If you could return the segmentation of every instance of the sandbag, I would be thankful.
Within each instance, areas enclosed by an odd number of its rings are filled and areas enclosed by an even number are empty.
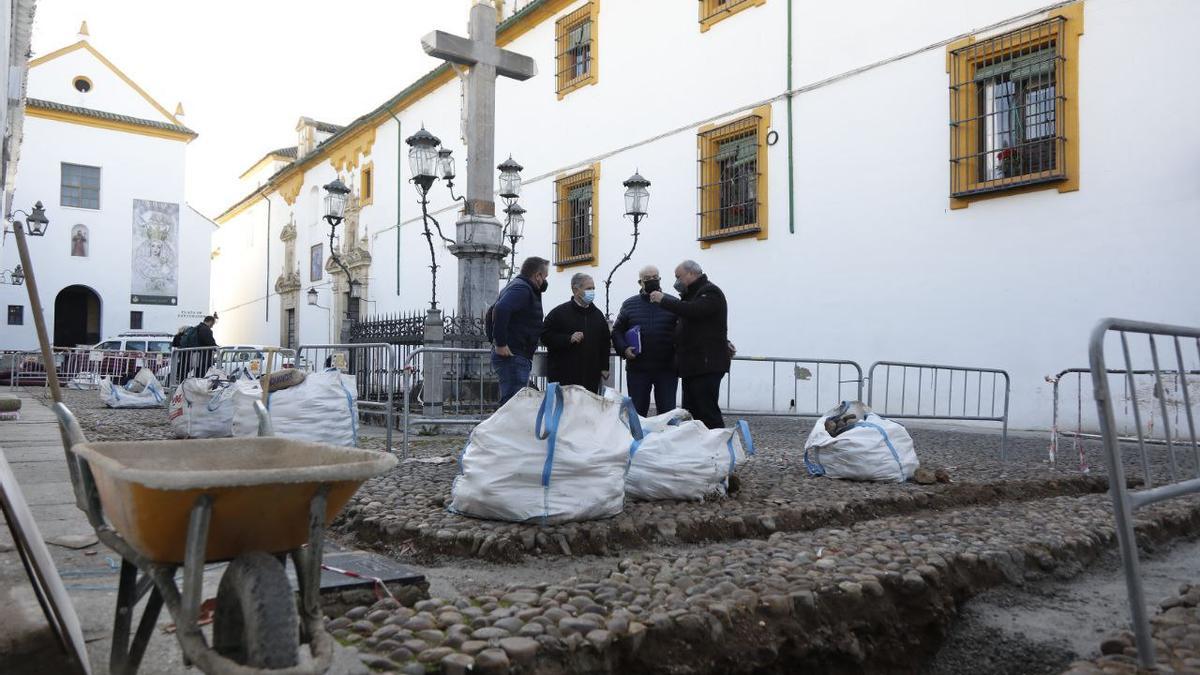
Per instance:
[[[128,386],[124,387],[114,385],[110,378],[105,377],[99,381],[99,391],[101,398],[105,405],[111,408],[151,408],[160,407],[166,402],[167,398],[156,378],[151,375],[150,385],[142,387],[139,391],[132,391]]]
[[[148,385],[152,382],[157,382],[158,380],[154,373],[147,368],[143,367],[136,374],[125,386],[128,391],[134,393],[139,393],[145,390]]]
[[[826,416],[819,419],[810,433],[805,445],[804,461],[810,475],[855,480],[889,482],[903,482],[911,478],[920,466],[911,436],[902,425],[869,411],[864,420],[851,425],[834,438],[826,429]]]
[[[232,436],[232,425],[235,406],[234,396],[236,385],[217,385],[214,390],[215,381],[205,378],[187,378],[177,388],[170,402],[168,418],[177,438],[220,438]]]
[[[748,425],[743,419],[732,429],[709,429],[700,421],[692,420],[686,411],[679,409],[669,413],[642,420],[643,439],[633,443],[624,486],[629,497],[645,500],[702,500],[711,495],[723,496],[726,492],[728,477],[755,452]]]
[[[287,368],[282,370],[272,372],[267,378],[267,383],[266,387],[268,392],[278,391],[299,385],[305,380],[306,372],[296,368]]]
[[[307,373],[299,384],[282,390],[269,392],[266,403],[275,436],[349,447],[357,447],[358,416],[356,386],[354,377],[332,369],[320,372]],[[242,379],[235,384],[234,411],[231,423],[231,433],[235,436],[255,436],[258,431],[258,420],[253,409],[253,402],[262,400],[261,380]]]
[[[454,481],[449,509],[455,513],[489,519],[548,524],[603,518],[619,515],[623,508],[625,471],[633,438],[642,436],[638,418],[630,399],[606,399],[576,385],[563,387],[551,382],[544,393],[528,388],[522,389],[494,414],[474,429],[460,458],[460,472]]]

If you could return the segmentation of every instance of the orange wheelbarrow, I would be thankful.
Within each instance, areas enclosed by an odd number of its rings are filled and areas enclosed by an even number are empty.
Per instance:
[[[206,673],[222,675],[303,675],[326,672],[333,658],[333,640],[324,628],[318,599],[324,528],[364,481],[397,465],[391,454],[272,437],[265,408],[256,401],[260,437],[130,442],[88,442],[73,414],[61,403],[55,403],[77,506],[85,512],[100,541],[122,557],[109,670],[114,675],[134,675],[138,668],[164,603],[176,625],[176,635],[186,662]],[[213,620],[213,644],[210,648],[199,624],[205,563],[229,561],[219,584]],[[290,556],[299,588],[299,600],[294,602],[285,567]],[[131,636],[134,609],[149,594],[135,633]],[[311,658],[301,659],[300,644],[308,645]],[[182,567],[182,588],[174,579]]]

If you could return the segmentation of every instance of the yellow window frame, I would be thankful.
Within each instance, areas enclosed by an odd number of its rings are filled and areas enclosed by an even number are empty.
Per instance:
[[[584,5],[556,20],[556,90],[558,99],[562,100],[566,95],[585,86],[596,84],[598,80],[598,28],[599,0],[591,0]],[[586,22],[590,22],[588,65],[586,74],[574,77],[571,72],[574,62],[569,46],[569,35]]]
[[[363,206],[372,205],[374,196],[374,177],[373,162],[367,162],[362,165],[360,172],[359,206]]]
[[[770,104],[756,107],[749,115],[726,123],[706,125],[700,128],[697,138],[698,176],[698,239],[705,250],[715,243],[752,237],[764,241],[768,236],[768,186],[767,135],[770,129],[771,109]],[[757,148],[756,163],[756,186],[755,222],[731,228],[720,228],[720,167],[716,159],[720,144],[731,139],[744,136],[749,129],[753,130]]]
[[[555,181],[555,228],[554,263],[559,271],[571,267],[589,264],[596,267],[599,263],[599,188],[600,164],[596,163],[581,171],[558,176]],[[587,253],[576,255],[570,253],[571,231],[571,214],[568,196],[571,190],[587,184],[591,185],[592,195],[590,227],[590,247]]]
[[[984,38],[972,36],[947,45],[946,68],[950,81],[950,208],[955,209],[965,208],[975,201],[1052,188],[1061,193],[1076,191],[1080,188],[1079,157],[1078,39],[1083,33],[1083,3],[1079,2],[1051,12],[1041,21],[1001,34]],[[1045,46],[1054,41],[1056,53],[1056,78],[1055,137],[1061,139],[1061,153],[1056,154],[1055,168],[1003,178],[984,179],[980,177],[980,163],[988,151],[980,146],[978,123],[981,119],[973,77],[965,79],[979,64],[1026,53]]]
[[[765,4],[766,0],[718,0],[699,0],[699,20],[701,32],[706,32],[714,25],[744,10]]]

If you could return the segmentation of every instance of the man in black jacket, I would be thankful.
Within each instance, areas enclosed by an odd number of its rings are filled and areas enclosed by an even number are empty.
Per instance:
[[[649,294],[662,289],[658,268],[646,265],[639,273],[638,281],[641,291],[623,302],[613,327],[612,341],[617,353],[625,359],[629,394],[639,415],[648,416],[652,389],[657,412],[661,414],[676,408],[678,377],[675,367],[675,351],[673,342],[678,318],[658,304],[650,302]],[[640,351],[635,350],[627,337],[629,330],[637,329],[640,340]]]
[[[197,377],[205,377],[214,360],[217,345],[212,330],[216,321],[216,316],[208,315],[196,327],[194,347],[201,347],[214,348],[192,353],[198,365],[195,375]]]
[[[608,323],[604,315],[594,304],[595,284],[591,276],[578,272],[571,279],[572,299],[551,310],[545,319],[541,339],[548,350],[548,380],[563,385],[579,385],[599,394],[600,386],[609,375],[609,353],[610,335]]]
[[[519,274],[501,293],[492,310],[493,320],[492,335],[494,346],[491,362],[498,376],[501,406],[521,389],[528,385],[533,356],[541,333],[543,321],[542,295],[548,287],[548,260],[533,255],[524,261]]]
[[[679,317],[675,333],[676,361],[683,386],[683,407],[710,429],[725,427],[719,404],[719,394],[721,381],[730,368],[732,351],[728,338],[726,298],[721,290],[706,277],[698,263],[686,259],[675,270],[675,289],[680,292],[680,299],[675,299],[657,291],[650,294],[650,301]]]

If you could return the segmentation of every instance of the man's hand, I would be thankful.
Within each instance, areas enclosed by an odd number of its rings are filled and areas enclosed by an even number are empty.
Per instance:
[[[727,347],[730,358],[736,356],[737,352],[735,345],[731,341],[727,341]]]
[[[513,355],[511,349],[507,346],[496,346],[494,351],[497,356],[505,358],[511,357]]]
[[[607,381],[609,377],[610,371],[606,370],[603,371],[602,372],[601,370],[602,380]]]
[[[662,299],[664,294],[660,291],[654,291],[649,294],[649,300],[653,303],[660,303]]]
[[[627,347],[624,352],[624,356],[627,360],[631,360],[635,359],[637,355],[632,347]]]
[[[576,344],[581,343],[584,339],[584,333],[577,331],[571,335],[570,340],[571,344]]]

